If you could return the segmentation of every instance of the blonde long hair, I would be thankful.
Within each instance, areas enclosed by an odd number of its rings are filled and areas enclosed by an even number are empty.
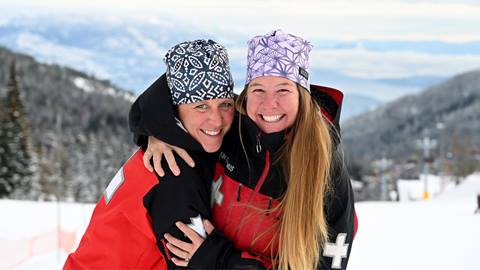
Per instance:
[[[279,246],[271,250],[278,250],[278,254],[274,256],[278,269],[282,270],[295,269],[315,269],[319,262],[321,250],[328,238],[328,229],[324,209],[325,200],[329,185],[329,179],[332,156],[332,142],[328,125],[324,119],[317,104],[304,87],[296,85],[299,92],[299,108],[297,116],[291,128],[290,134],[281,150],[280,158],[287,183],[287,188],[285,193],[282,197],[278,206],[270,211],[281,211],[276,238],[270,243],[275,243]],[[247,93],[247,86],[237,99],[236,106],[241,114],[246,114],[244,103]]]

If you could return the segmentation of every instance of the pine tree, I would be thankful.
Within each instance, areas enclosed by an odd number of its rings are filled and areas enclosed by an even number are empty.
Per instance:
[[[451,141],[450,148],[450,152],[452,155],[452,160],[451,164],[453,173],[456,179],[457,183],[463,179],[467,176],[475,172],[476,168],[476,162],[474,158],[473,151],[475,148],[471,137],[467,135],[454,135]]]
[[[2,98],[0,116],[1,125],[0,130],[0,197],[7,197],[21,199],[27,198],[31,190],[33,176],[32,151],[32,141],[29,123],[23,103],[21,99],[20,88],[17,79],[15,61],[12,61],[7,86],[6,96]]]

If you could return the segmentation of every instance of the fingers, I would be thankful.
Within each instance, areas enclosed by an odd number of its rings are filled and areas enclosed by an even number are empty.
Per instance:
[[[180,170],[177,164],[173,155],[173,153],[171,149],[168,149],[168,151],[165,151],[164,154],[170,169],[175,176],[177,176],[180,174]]]
[[[179,259],[175,257],[170,258],[174,264],[178,266],[187,266],[189,261],[191,258],[191,256],[189,250],[193,249],[193,245],[179,240],[170,235],[171,234],[166,233],[164,236],[165,238],[168,242],[166,245],[169,251],[170,251],[176,256],[183,259]],[[182,248],[178,247],[180,246],[184,247]]]
[[[176,258],[172,258],[172,260],[176,265],[181,266],[187,266],[189,261],[203,242],[205,240],[197,233],[187,225],[181,222],[176,222],[176,226],[190,239],[192,243],[188,243],[180,240],[167,233],[163,235],[167,241],[167,248],[174,254],[179,257],[185,260],[181,260]],[[207,221],[211,229],[213,226]]]
[[[213,225],[209,220],[205,219],[204,221],[203,219],[203,225],[205,230],[207,234],[209,234],[215,229]]]
[[[169,148],[169,145],[164,143],[160,140],[159,140],[152,136],[148,136],[148,146],[147,151],[151,152],[151,154],[153,157],[154,168],[158,175],[162,177],[166,174],[161,166],[161,163],[162,157],[165,147]]]
[[[183,260],[173,257],[172,256],[172,260],[175,265],[179,266],[186,267],[188,266],[188,262],[187,260]]]
[[[194,161],[184,149],[170,145],[162,141],[155,138],[156,137],[148,136],[148,148],[146,152],[150,153],[148,156],[150,159],[153,155],[154,167],[155,171],[162,177],[166,174],[161,166],[162,156],[164,155],[170,169],[172,173],[176,176],[180,175],[180,170],[173,155],[173,151],[175,151],[189,166],[194,167],[195,165]],[[148,159],[148,163],[144,158],[145,167],[151,171],[153,170]]]
[[[165,175],[164,171],[161,166],[161,162],[162,156],[161,154],[156,153],[151,155],[153,155],[153,162],[155,170],[159,176],[163,177]]]
[[[194,161],[187,152],[183,149],[178,147],[174,147],[174,149],[179,156],[191,167],[193,168],[195,166],[195,162]]]
[[[195,246],[199,246],[199,244],[203,242],[204,239],[194,230],[187,225],[181,222],[175,222],[176,226],[190,239]]]
[[[148,171],[153,172],[153,169],[150,163],[150,160],[152,156],[152,153],[147,149],[144,153],[143,157],[143,161],[144,165],[147,169]]]
[[[173,245],[178,248],[183,250],[188,251],[192,248],[192,244],[184,242],[178,239],[167,233],[165,234],[164,235],[165,239],[172,245]]]
[[[180,258],[189,260],[189,253],[169,243],[165,244],[167,245],[168,250],[174,254],[176,256]]]

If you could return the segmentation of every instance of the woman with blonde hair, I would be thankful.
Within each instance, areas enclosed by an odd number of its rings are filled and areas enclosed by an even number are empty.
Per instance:
[[[231,130],[225,137],[216,167],[212,187],[212,222],[216,229],[204,239],[179,222],[179,227],[193,242],[187,243],[167,234],[165,238],[169,243],[167,248],[179,257],[187,256],[190,260],[180,262],[176,265],[194,268],[222,268],[217,262],[238,256],[260,261],[264,268],[289,269],[346,269],[353,239],[357,227],[350,180],[344,166],[339,144],[338,123],[342,94],[334,89],[309,85],[308,77],[308,57],[312,46],[302,38],[278,30],[268,34],[254,37],[249,42],[246,86],[236,101],[237,115]],[[149,160],[152,155],[159,161],[163,153],[172,161],[171,149],[180,151],[177,147],[164,144],[150,137],[148,153],[144,160]],[[224,247],[235,246],[235,251]],[[171,167],[176,171],[174,163]]]

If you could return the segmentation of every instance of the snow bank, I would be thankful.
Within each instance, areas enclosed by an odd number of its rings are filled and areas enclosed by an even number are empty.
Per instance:
[[[400,270],[431,269],[440,270],[463,269],[480,269],[479,247],[480,239],[480,214],[473,214],[476,207],[476,196],[480,191],[480,173],[469,177],[459,186],[452,188],[428,201],[400,202],[360,202],[355,205],[359,221],[359,229],[354,243],[348,270],[377,269]],[[75,249],[89,221],[93,205],[62,203],[58,209],[57,203],[0,200],[0,208],[2,212],[2,222],[0,222],[0,269],[34,270],[43,269],[61,269],[68,253]],[[57,214],[60,209],[60,227],[57,231]]]
[[[348,269],[359,270],[367,269],[371,270],[380,269],[396,270],[415,269],[427,269],[444,270],[457,269],[468,270],[480,269],[479,247],[480,241],[480,214],[474,214],[476,207],[476,196],[480,191],[480,173],[469,177],[460,185],[428,201],[404,202],[360,202],[356,204],[356,209],[359,220],[359,229],[354,243]]]
[[[94,205],[90,204],[86,204],[43,202],[0,200],[0,207],[2,214],[2,221],[0,224],[0,269],[60,269],[66,257],[71,251],[75,249],[88,224]]]
[[[438,195],[442,192],[446,190],[451,188],[450,179],[445,177],[441,177],[434,175],[428,174],[430,175],[421,175],[419,179],[413,179],[409,180],[405,179],[399,179],[397,182],[397,188],[399,195],[399,201],[406,201],[419,200],[423,199],[423,194],[425,187],[425,178],[427,181],[427,189],[429,193],[430,197],[434,197]]]

